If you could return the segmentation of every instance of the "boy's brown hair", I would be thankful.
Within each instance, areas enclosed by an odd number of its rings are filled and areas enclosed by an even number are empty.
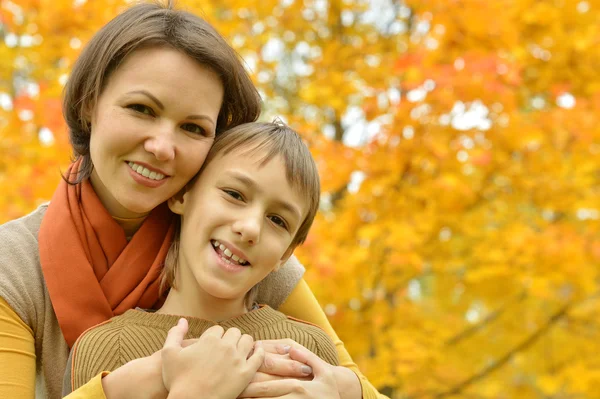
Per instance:
[[[317,167],[308,148],[297,133],[293,129],[278,121],[273,123],[257,122],[243,124],[226,131],[217,136],[199,173],[183,190],[189,190],[209,163],[218,156],[222,156],[234,151],[239,151],[243,154],[262,154],[258,164],[264,165],[278,155],[284,160],[286,177],[292,188],[302,195],[308,205],[308,210],[286,253],[290,255],[296,247],[304,242],[318,210],[320,197],[320,181]],[[177,225],[173,242],[166,258],[161,278],[161,289],[167,289],[174,286],[180,239],[180,218],[177,218]],[[247,298],[247,305],[253,300],[254,288]]]

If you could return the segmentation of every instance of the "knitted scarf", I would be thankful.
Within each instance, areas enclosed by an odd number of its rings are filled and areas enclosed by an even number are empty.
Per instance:
[[[162,204],[150,213],[132,239],[128,243],[124,230],[111,216],[101,203],[88,179],[79,184],[71,185],[62,180],[55,192],[42,221],[38,237],[41,266],[52,304],[65,339],[70,348],[85,330],[114,316],[136,307],[152,308],[159,299],[159,278],[161,269],[173,235],[172,216],[166,204]],[[78,170],[79,162],[75,162],[68,170],[67,176],[72,176],[72,170]]]

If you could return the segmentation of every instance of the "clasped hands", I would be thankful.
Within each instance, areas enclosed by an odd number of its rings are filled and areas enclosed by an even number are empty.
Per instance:
[[[162,349],[150,356],[129,362],[104,378],[103,385],[107,399],[131,398],[174,399],[202,398],[206,399],[279,398],[292,399],[299,398],[325,398],[340,399],[335,376],[335,367],[325,362],[307,349],[291,340],[279,340],[254,342],[253,338],[232,327],[226,331],[220,326],[214,326],[208,329],[198,339],[184,340],[188,325],[186,319],[180,319],[177,325],[171,328]]]

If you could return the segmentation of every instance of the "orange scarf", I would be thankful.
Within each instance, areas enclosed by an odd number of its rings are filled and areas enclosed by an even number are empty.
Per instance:
[[[52,304],[65,339],[70,348],[85,330],[133,307],[152,308],[159,300],[159,278],[161,269],[173,236],[172,215],[164,203],[151,212],[129,243],[123,228],[115,221],[101,203],[89,180],[71,186],[62,180],[54,194],[42,221],[38,238],[41,265]],[[77,162],[68,169],[67,176],[71,176],[71,171],[80,166]]]

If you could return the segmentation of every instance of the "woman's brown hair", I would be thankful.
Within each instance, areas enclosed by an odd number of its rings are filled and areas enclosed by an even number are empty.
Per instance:
[[[65,87],[63,103],[63,112],[68,128],[75,159],[83,159],[76,182],[67,177],[71,183],[78,183],[89,177],[94,168],[90,156],[91,114],[109,78],[129,54],[142,47],[165,46],[181,51],[202,65],[216,72],[220,78],[224,89],[224,99],[218,116],[216,134],[243,123],[255,121],[259,116],[261,109],[261,99],[237,54],[214,28],[207,22],[195,15],[185,11],[174,9],[173,1],[169,0],[166,4],[138,4],[131,7],[113,19],[94,35],[77,60]]]

